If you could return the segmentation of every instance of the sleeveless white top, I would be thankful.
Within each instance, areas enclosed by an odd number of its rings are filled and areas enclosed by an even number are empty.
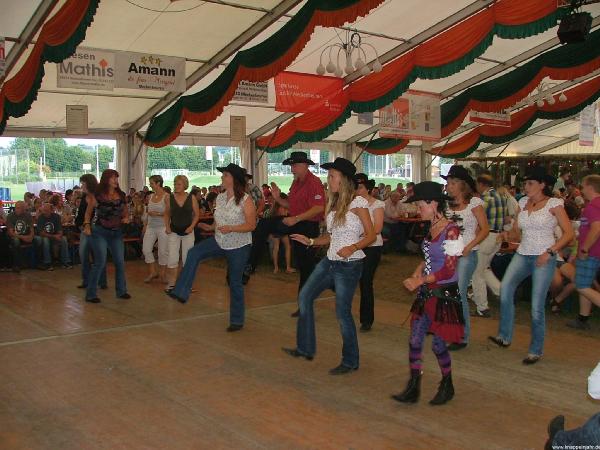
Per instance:
[[[460,211],[448,209],[447,216],[450,217],[457,216],[457,224],[461,230],[461,235],[462,235],[464,244],[467,245],[475,238],[478,225],[477,219],[472,210],[479,206],[483,207],[484,203],[483,200],[478,197],[472,197],[468,205],[464,209]],[[480,246],[478,245],[472,248],[476,251]]]
[[[214,213],[215,229],[215,238],[220,248],[227,250],[231,250],[240,248],[252,244],[252,232],[235,232],[224,234],[219,231],[218,228],[225,225],[240,225],[246,222],[244,211],[244,203],[249,196],[246,193],[238,205],[236,205],[234,195],[227,201],[227,193],[223,192],[216,197],[216,205]]]
[[[375,220],[374,219],[374,214],[375,210],[381,208],[381,209],[385,209],[385,204],[382,200],[375,199],[375,201],[371,204],[368,207],[371,219],[374,225]],[[381,233],[377,233],[376,239],[374,243],[369,246],[371,247],[382,246],[383,244],[383,239]]]
[[[522,197],[519,202],[520,211],[518,217],[518,224],[522,232],[521,242],[517,250],[520,255],[541,255],[556,242],[554,230],[558,223],[557,219],[549,210],[564,204],[563,199],[549,198],[545,206],[541,209],[530,213],[524,209],[528,201],[528,197]]]
[[[162,201],[156,202],[152,201],[156,194],[153,194],[148,203],[147,210],[149,212],[154,212],[164,214],[165,210],[165,204],[168,195],[164,193]],[[155,216],[147,215],[147,226],[151,228],[165,228],[164,216]]]
[[[350,210],[357,208],[363,208],[368,209],[369,206],[367,200],[362,197],[357,197],[350,203],[344,224],[340,225],[334,224],[335,211],[329,212],[326,219],[328,232],[331,236],[331,240],[327,255],[328,259],[334,261],[345,261],[346,259],[339,256],[337,253],[341,248],[358,243],[364,233],[364,229],[360,218]],[[359,260],[366,256],[362,250],[357,250],[346,260]]]

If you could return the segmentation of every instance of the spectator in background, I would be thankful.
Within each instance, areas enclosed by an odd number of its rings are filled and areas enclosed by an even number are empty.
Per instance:
[[[24,265],[21,256],[21,246],[25,244],[32,244],[34,240],[34,229],[31,214],[26,212],[25,207],[25,203],[21,201],[16,202],[14,211],[8,215],[6,220],[9,239],[10,239],[10,247],[12,254],[14,272],[19,272],[21,267]]]
[[[400,194],[397,192],[393,192],[390,197],[385,201],[384,212],[384,222],[382,232],[383,237],[390,240],[390,246],[394,251],[403,253],[406,252],[406,246],[408,230],[407,224],[399,221],[404,215],[404,205],[400,201]]]
[[[65,205],[67,205],[72,211],[74,208],[74,193],[73,189],[67,189],[65,192]]]
[[[263,184],[262,187],[262,191],[265,202],[269,204],[272,203],[272,195],[271,190],[268,184]]]
[[[274,268],[274,273],[279,273],[279,260],[280,244],[283,244],[285,252],[286,273],[294,273],[297,271],[291,267],[291,243],[288,235],[271,234],[271,239],[273,244],[272,251],[272,257]],[[288,208],[275,201],[272,207],[271,214],[274,217],[288,217]],[[282,192],[279,197],[284,200],[287,200],[288,196]]]
[[[576,268],[575,281],[579,296],[580,308],[578,317],[567,324],[570,328],[583,329],[589,329],[588,319],[591,313],[592,303],[600,307],[600,293],[592,288],[592,284],[600,268],[600,175],[590,175],[583,178],[583,193],[588,203],[583,210],[580,221],[578,244],[578,254],[575,262]]]
[[[262,217],[265,209],[265,200],[262,192],[259,187],[252,183],[253,175],[246,172],[245,177],[247,184],[246,186],[247,192],[252,198],[254,204],[257,210],[257,218]]]
[[[44,270],[53,270],[52,263],[52,253],[55,246],[60,247],[60,255],[62,267],[66,269],[72,268],[69,253],[67,238],[63,233],[61,217],[56,213],[52,211],[52,206],[48,203],[44,203],[42,207],[42,213],[37,220],[37,228],[39,236],[42,253],[43,266],[40,267]]]
[[[36,198],[33,202],[33,207],[30,213],[33,217],[38,218],[41,213],[41,208],[43,203],[41,198]]]
[[[410,182],[406,184],[406,189],[405,196],[400,200],[404,203],[406,203],[406,200],[412,196],[414,192],[414,188],[415,184],[414,182]]]
[[[485,276],[485,271],[489,268],[492,258],[499,249],[501,244],[500,234],[504,231],[504,221],[507,214],[505,203],[493,187],[493,181],[490,175],[480,175],[477,179],[477,189],[484,203],[484,209],[489,227],[489,233],[485,239],[479,244],[477,265],[472,279],[473,299],[476,305],[474,316],[479,317],[486,318],[490,317],[487,295],[487,290]]]
[[[567,188],[566,200],[572,202],[579,208],[583,208],[585,204],[585,201],[581,193],[581,192],[575,184],[570,184]]]
[[[35,196],[34,194],[30,192],[26,192],[24,195],[24,199],[25,207],[27,212],[34,212],[34,204]]]
[[[81,263],[81,269],[82,283],[76,287],[83,290],[87,288],[91,270],[91,262],[92,252],[91,237],[84,232],[84,224],[88,201],[89,197],[94,195],[97,188],[98,182],[96,178],[93,174],[84,174],[79,179],[82,189],[83,196],[82,196],[75,221],[75,225],[80,231],[79,255]],[[106,265],[100,270],[99,283],[101,289],[107,289],[107,284]],[[95,218],[95,209],[90,215]]]
[[[560,170],[559,175],[559,177],[554,185],[553,190],[555,190],[566,189],[569,184],[570,184],[571,180],[571,171],[568,167],[564,167]]]
[[[9,237],[7,233],[0,233],[0,271],[5,271],[9,270],[12,265],[10,258],[10,241]],[[6,215],[2,201],[0,201],[0,226],[7,226]]]
[[[401,200],[403,198],[406,196],[406,192],[404,189],[403,183],[398,183],[396,189],[396,193],[397,191],[400,195]]]

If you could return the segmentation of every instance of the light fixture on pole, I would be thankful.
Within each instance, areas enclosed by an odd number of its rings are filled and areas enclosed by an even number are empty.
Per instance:
[[[546,82],[541,82],[539,86],[523,101],[527,106],[533,106],[534,104],[541,108],[546,104],[551,105],[555,105],[557,98],[555,97],[555,93],[551,92],[552,88],[558,85],[558,83]],[[567,101],[567,95],[562,91],[558,97],[558,102],[563,103]]]
[[[362,41],[362,38],[358,32],[353,32],[347,31],[345,42],[340,39],[341,42],[330,45],[324,48],[320,56],[320,62],[316,69],[316,73],[320,75],[327,73],[331,73],[338,77],[342,77],[344,72],[348,75],[358,71],[363,76],[370,74],[372,71],[377,73],[382,71],[382,67],[378,53],[373,45]],[[372,69],[367,63],[367,53],[365,48],[370,48],[375,55],[375,60],[372,65]],[[323,56],[327,52],[329,61],[325,66],[323,63]],[[344,61],[340,60],[343,54]],[[337,56],[335,53],[337,49]]]

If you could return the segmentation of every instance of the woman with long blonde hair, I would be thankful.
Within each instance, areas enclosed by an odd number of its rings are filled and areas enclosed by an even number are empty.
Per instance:
[[[299,293],[299,319],[297,325],[297,337],[296,348],[283,348],[284,352],[294,357],[312,360],[316,351],[316,340],[314,310],[314,301],[325,289],[334,289],[336,297],[336,315],[339,323],[343,341],[341,364],[329,371],[331,375],[341,375],[357,370],[359,366],[359,350],[355,323],[352,314],[352,300],[361,276],[365,254],[363,250],[375,241],[376,236],[369,213],[367,200],[361,196],[355,197],[356,187],[353,177],[357,168],[349,161],[343,158],[336,158],[334,162],[320,166],[328,171],[328,201],[326,209],[327,232],[315,239],[298,234],[291,234],[292,239],[307,246],[320,245],[329,245],[327,256],[319,262]]]

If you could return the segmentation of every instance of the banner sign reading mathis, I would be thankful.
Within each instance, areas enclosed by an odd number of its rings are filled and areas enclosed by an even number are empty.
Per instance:
[[[253,82],[242,80],[239,84],[233,98],[234,101],[268,104],[269,99],[268,92],[268,82]]]
[[[406,92],[402,97],[396,100],[391,104],[379,110],[380,137],[389,138],[415,139],[429,141],[438,141],[441,137],[441,119],[440,98],[439,94],[411,90]]]
[[[177,92],[184,92],[186,89],[185,72],[185,58],[164,56],[144,53],[121,52],[117,52],[115,64],[115,87],[135,89],[146,89]]]
[[[6,57],[5,52],[5,41],[4,37],[0,37],[0,77],[4,76],[5,68],[5,61]]]
[[[289,112],[302,113],[309,112],[340,113],[345,106],[345,93],[343,90],[343,80],[337,77],[323,76],[302,73],[288,72],[282,72],[275,76],[275,83],[276,101],[275,110],[282,112]]]
[[[57,87],[62,88],[91,89],[98,90],[113,90],[114,84],[114,77],[115,59],[114,52],[82,48],[77,48],[76,53],[57,65]]]

